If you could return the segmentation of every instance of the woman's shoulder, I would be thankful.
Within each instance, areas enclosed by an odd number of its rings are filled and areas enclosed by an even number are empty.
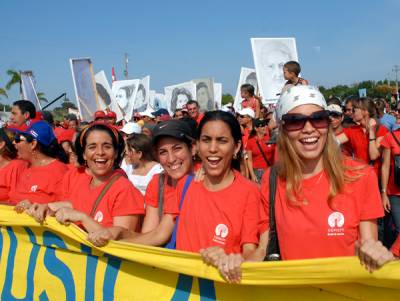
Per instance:
[[[259,193],[259,188],[256,183],[243,176],[240,172],[234,170],[235,180],[233,183],[234,186],[235,184],[235,190],[236,188],[236,187],[242,191],[255,192]]]

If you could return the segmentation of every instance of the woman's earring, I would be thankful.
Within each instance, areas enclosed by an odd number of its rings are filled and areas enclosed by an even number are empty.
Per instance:
[[[237,159],[237,153],[234,153],[233,155],[233,159]]]

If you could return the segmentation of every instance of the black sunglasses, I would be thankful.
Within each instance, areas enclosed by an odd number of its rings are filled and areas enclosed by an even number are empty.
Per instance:
[[[282,116],[283,124],[283,128],[287,131],[295,131],[303,129],[308,120],[314,128],[318,129],[327,128],[329,125],[329,111],[322,110],[313,113],[310,115],[306,115],[293,113],[289,113]]]
[[[329,116],[333,118],[338,118],[342,117],[342,114],[338,112],[331,111],[330,113],[329,111]]]
[[[262,123],[260,123],[254,126],[257,128],[264,127],[268,124],[264,122]]]
[[[15,144],[16,143],[20,143],[21,141],[25,141],[29,142],[29,143],[33,141],[33,138],[29,136],[27,136],[17,133],[14,137]]]

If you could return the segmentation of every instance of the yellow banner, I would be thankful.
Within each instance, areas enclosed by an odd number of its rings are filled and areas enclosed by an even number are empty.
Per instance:
[[[86,233],[74,225],[66,226],[59,225],[52,217],[41,226],[25,214],[16,214],[11,207],[0,206],[0,286],[1,300],[87,300],[237,300],[359,300],[400,300],[400,262],[390,263],[380,270],[371,274],[365,271],[355,257],[334,258],[280,262],[244,263],[242,285],[231,285],[224,282],[217,270],[202,263],[200,257],[196,254],[117,242],[110,242],[105,248],[96,248],[86,241]]]

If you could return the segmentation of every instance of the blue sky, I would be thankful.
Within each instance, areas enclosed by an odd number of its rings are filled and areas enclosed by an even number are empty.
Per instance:
[[[151,74],[151,88],[161,92],[165,86],[200,77],[214,77],[216,82],[222,82],[224,93],[235,93],[240,67],[253,67],[253,60],[250,41],[250,37],[295,37],[303,76],[315,84],[330,86],[338,84],[349,84],[368,79],[378,80],[389,76],[394,80],[393,66],[400,63],[400,47],[398,38],[400,1],[394,0],[370,1],[343,0],[331,1],[318,0],[294,1],[224,1],[220,0],[188,1],[88,1],[53,1],[47,0],[27,1],[1,1],[0,36],[0,87],[4,86],[8,79],[6,69],[33,70],[36,77],[38,90],[44,92],[50,100],[66,91],[71,101],[75,99],[69,63],[70,57],[92,57],[95,72],[104,70],[111,81],[111,67],[115,66],[118,80],[123,78],[123,53],[129,53],[129,77],[136,78]],[[18,90],[14,88],[8,101],[14,101],[18,96]]]

